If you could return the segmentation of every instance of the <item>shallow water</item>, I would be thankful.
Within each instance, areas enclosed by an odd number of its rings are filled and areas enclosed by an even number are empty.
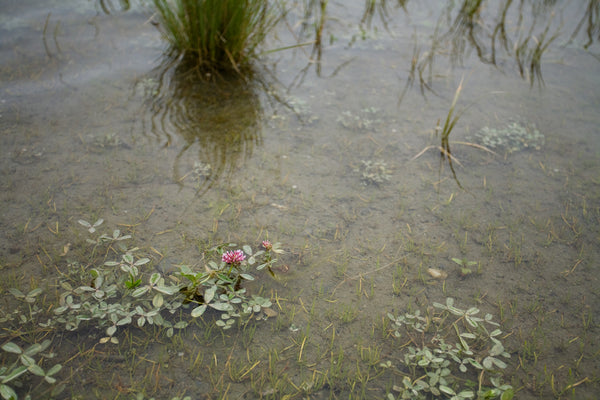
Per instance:
[[[9,2],[0,15],[0,112],[1,174],[0,265],[7,280],[1,291],[16,285],[26,290],[54,277],[71,261],[86,257],[85,230],[76,221],[105,219],[103,228],[126,230],[163,272],[178,263],[201,265],[201,250],[219,242],[258,243],[266,237],[284,243],[286,270],[274,280],[265,274],[248,289],[280,300],[279,317],[256,325],[250,340],[241,329],[221,333],[200,322],[170,340],[150,330],[127,332],[118,350],[104,345],[93,346],[103,333],[59,334],[54,347],[65,367],[60,378],[70,383],[63,398],[111,398],[141,394],[158,398],[186,394],[196,398],[284,398],[382,398],[403,380],[400,374],[365,365],[364,352],[378,349],[380,360],[401,364],[401,343],[382,333],[386,314],[426,308],[451,296],[464,308],[476,306],[500,320],[510,358],[505,378],[517,391],[516,398],[593,398],[598,391],[598,264],[600,245],[600,143],[598,139],[600,71],[597,31],[589,44],[585,26],[576,30],[587,9],[579,2],[532,2],[537,8],[510,6],[504,25],[508,42],[495,41],[495,64],[491,63],[491,39],[500,14],[495,5],[485,5],[471,33],[456,23],[459,6],[447,10],[444,1],[407,2],[405,10],[387,2],[387,12],[361,24],[364,4],[360,1],[328,4],[321,50],[308,46],[264,55],[251,81],[197,81],[181,66],[167,62],[165,45],[142,4],[123,12],[115,1],[109,15],[95,2]],[[314,15],[304,21],[300,4],[295,7],[265,46],[271,49],[314,40]],[[505,132],[512,121],[528,135],[538,129],[543,142],[525,136],[515,150],[482,148],[477,135],[485,127]],[[460,117],[449,137],[452,163],[440,154],[436,125],[443,125],[461,81],[463,86],[453,112]],[[543,42],[557,34],[542,55],[540,71],[515,50],[530,35],[528,50]],[[478,262],[466,277],[452,258]],[[444,281],[428,276],[428,267],[448,273]],[[383,176],[365,166],[379,162],[386,167]],[[334,379],[332,365],[339,362],[343,378]],[[317,386],[319,376],[329,376],[328,384]],[[243,372],[232,380],[232,364]],[[97,355],[126,354],[124,359]]]

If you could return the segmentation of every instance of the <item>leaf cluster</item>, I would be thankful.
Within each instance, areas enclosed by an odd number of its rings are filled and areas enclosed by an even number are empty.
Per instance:
[[[210,308],[221,312],[221,319],[215,323],[226,330],[233,325],[235,318],[255,314],[260,317],[262,310],[271,306],[270,300],[254,295],[247,297],[245,288],[240,287],[243,281],[254,281],[254,276],[250,273],[252,269],[261,270],[266,268],[272,273],[271,266],[278,260],[273,258],[273,254],[282,252],[280,243],[274,243],[271,249],[254,251],[249,245],[241,246],[247,258],[244,262],[228,264],[222,261],[209,261],[205,267],[204,271],[194,271],[186,265],[181,265],[177,274],[181,278],[182,292],[186,294],[186,301],[195,303],[196,307],[191,312],[191,317],[200,317]],[[210,248],[209,254],[215,254],[220,258],[226,250],[237,246],[233,242]]]
[[[45,383],[52,384],[56,383],[55,375],[62,369],[62,364],[56,364],[47,370],[44,370],[41,365],[41,358],[38,362],[35,357],[39,354],[44,358],[51,358],[54,354],[42,354],[51,344],[51,340],[45,340],[41,343],[35,343],[24,349],[12,341],[8,342],[1,346],[1,350],[17,358],[10,364],[0,366],[0,396],[6,400],[16,400],[18,397],[13,387],[21,386],[19,378],[28,373],[42,378]],[[56,390],[53,394],[58,394]]]
[[[453,298],[447,298],[445,304],[433,303],[434,307],[442,311],[438,314],[422,316],[419,310],[412,314],[408,313],[398,316],[388,314],[388,318],[394,323],[392,332],[395,337],[409,336],[411,345],[408,345],[402,361],[411,373],[402,378],[402,385],[394,386],[394,391],[399,393],[397,399],[426,399],[430,396],[454,400],[479,399],[493,399],[510,400],[513,396],[513,387],[502,382],[502,371],[508,366],[501,358],[510,358],[499,338],[502,333],[491,314],[487,314],[482,318],[478,316],[480,310],[474,307],[465,310],[455,307]],[[387,397],[392,400],[396,399],[392,393]]]

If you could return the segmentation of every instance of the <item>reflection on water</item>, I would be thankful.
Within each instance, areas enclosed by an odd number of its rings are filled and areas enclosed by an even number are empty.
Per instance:
[[[131,5],[129,0],[95,0],[98,7],[106,14],[110,14],[116,12],[122,12],[130,10]]]
[[[257,88],[250,77],[243,78],[237,75],[223,76],[213,79],[209,76],[200,76],[197,71],[185,63],[177,60],[164,63],[152,73],[156,78],[146,78],[140,82],[146,101],[148,118],[144,125],[145,135],[152,135],[167,147],[177,144],[178,151],[173,168],[174,180],[181,185],[193,183],[199,195],[211,187],[212,183],[221,178],[227,179],[252,155],[254,147],[261,143],[261,125],[262,109]],[[183,164],[189,152],[194,152],[194,165],[191,171]]]
[[[456,65],[462,65],[464,59],[474,52],[480,61],[503,69],[512,67],[506,65],[508,60],[512,58],[520,76],[532,85],[536,82],[543,86],[542,67],[542,58],[550,45],[561,36],[570,36],[569,43],[575,41],[580,33],[586,35],[583,47],[587,49],[600,39],[600,0],[588,0],[586,5],[582,7],[584,3],[537,0],[527,2],[523,1],[505,0],[498,2],[483,0],[465,0],[461,2],[442,2],[433,8],[442,9],[434,29],[427,29],[419,42],[429,42],[428,51],[421,53],[421,46],[415,43],[411,69],[411,79],[414,79],[417,70],[422,94],[425,89],[431,90],[432,65],[436,57],[448,58]],[[370,28],[376,15],[385,28],[394,20],[390,10],[401,8],[406,16],[410,17],[408,6],[413,4],[408,0],[366,0],[360,22]],[[323,24],[327,19],[327,2],[312,1],[306,4],[305,21],[314,14],[320,16],[313,25],[315,29],[315,43],[322,43]],[[322,58],[323,49],[319,46],[316,59],[318,63]],[[576,25],[568,24],[573,20],[579,20]],[[599,55],[591,53],[595,58]]]
[[[600,36],[600,2],[596,0],[589,0],[588,6],[581,13],[581,21],[577,27],[565,26],[565,22],[556,15],[564,11],[561,7],[577,9],[577,4],[553,1],[540,0],[531,2],[504,0],[499,3],[482,0],[465,0],[457,6],[452,1],[440,17],[439,24],[447,24],[447,33],[440,36],[441,43],[432,45],[437,49],[443,49],[447,43],[451,46],[450,58],[456,64],[460,64],[473,50],[481,62],[503,68],[507,58],[513,57],[520,75],[532,85],[536,81],[543,86],[542,68],[542,57],[549,47],[566,29],[573,32],[572,37],[576,37],[583,24],[587,24],[587,38],[586,49]]]

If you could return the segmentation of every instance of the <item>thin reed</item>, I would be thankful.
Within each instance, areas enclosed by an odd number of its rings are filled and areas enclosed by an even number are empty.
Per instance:
[[[170,44],[174,53],[186,57],[202,68],[220,70],[232,69],[239,72],[249,65],[249,61],[257,55],[257,49],[277,20],[268,10],[269,1],[265,0],[153,0],[160,20],[159,29]]]

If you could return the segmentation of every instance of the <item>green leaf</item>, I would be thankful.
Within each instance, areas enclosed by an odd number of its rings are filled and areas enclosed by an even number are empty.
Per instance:
[[[461,333],[460,336],[464,338],[472,339],[476,339],[477,338],[476,335],[475,335],[471,333]]]
[[[503,392],[503,393],[501,396],[501,400],[512,400],[512,399],[514,396],[514,392],[512,388],[510,388]]]
[[[265,267],[269,265],[268,261],[267,263],[264,263],[256,267],[256,270],[260,271],[261,270],[265,268]]]
[[[8,342],[2,346],[2,349],[7,352],[16,354],[20,354],[23,352],[21,348],[17,345],[11,342]]]
[[[125,283],[128,289],[133,289],[137,287],[141,284],[141,279],[133,280],[133,279],[130,281],[125,281]]]
[[[458,397],[464,399],[471,399],[475,397],[474,391],[466,390],[465,391],[461,391],[461,392],[457,394]]]
[[[239,275],[244,279],[249,281],[253,281],[254,279],[254,277],[253,276],[248,274],[243,273]]]
[[[499,335],[503,332],[499,329],[498,329],[494,330],[494,331],[490,333],[490,337],[494,337]]]
[[[211,303],[210,306],[215,309],[221,311],[228,311],[232,309],[232,307],[230,304],[221,302],[217,302],[215,303]]]
[[[30,366],[29,365],[28,370],[33,374],[39,376],[45,376],[45,372],[44,371],[41,367],[36,364],[34,364]]]
[[[154,289],[159,292],[168,295],[173,295],[180,291],[180,287],[178,286],[166,286],[158,285],[160,286],[156,286]]]
[[[251,247],[247,245],[243,245],[242,248],[245,253],[249,255],[252,255],[252,251]]]
[[[206,304],[210,303],[213,299],[217,289],[217,287],[218,286],[214,285],[205,291],[203,297]]]
[[[63,392],[66,387],[66,385],[62,383],[56,386],[55,386],[51,392],[51,396],[56,397]]]
[[[106,329],[106,334],[110,337],[112,337],[117,330],[117,326],[116,325],[112,325]]]
[[[16,400],[18,399],[17,395],[12,388],[6,385],[2,384],[0,386],[0,395],[6,400]]]
[[[62,365],[60,364],[56,364],[46,372],[46,376],[49,376],[53,375],[57,373],[62,369]]]
[[[21,354],[19,358],[20,358],[21,363],[26,366],[29,367],[36,364],[35,359],[25,354]]]
[[[457,394],[449,387],[442,385],[440,385],[439,388],[440,391],[446,394],[453,396]]]
[[[40,288],[38,288],[31,290],[27,295],[27,297],[34,297],[42,293],[44,291]]]
[[[127,263],[129,264],[133,264],[134,263],[134,259],[132,255],[133,254],[127,253],[123,255],[122,254],[122,259]]]
[[[38,343],[34,343],[25,350],[24,353],[25,354],[29,356],[32,356],[42,351],[42,345]]]
[[[26,296],[18,289],[14,288],[10,288],[8,289],[11,294],[17,298],[23,298]]]
[[[142,258],[138,260],[133,264],[136,266],[140,266],[145,264],[151,261],[150,260],[149,258]]]
[[[507,366],[507,364],[503,362],[503,361],[496,358],[492,358],[492,362],[498,367],[502,369],[505,369]]]
[[[147,286],[142,286],[133,291],[131,295],[134,297],[139,297],[146,293],[149,289],[149,287]]]
[[[468,310],[467,310],[466,314],[470,315],[474,315],[480,312],[479,308],[473,307]]]
[[[194,308],[191,313],[191,316],[195,318],[198,317],[200,317],[205,311],[207,307],[207,305],[205,304],[203,304],[198,307]]]
[[[504,348],[502,344],[500,343],[496,343],[492,348],[490,351],[490,355],[492,356],[496,356],[500,355],[504,352]]]
[[[442,309],[446,309],[447,308],[446,306],[436,302],[434,302],[432,303],[434,307]]]
[[[156,272],[152,274],[149,280],[150,284],[153,285],[157,285],[158,281],[160,280],[161,276],[158,272]]]
[[[476,368],[481,370],[483,367],[480,363],[475,360],[471,358],[467,359],[469,363],[475,367]]]
[[[161,293],[156,293],[152,300],[152,303],[155,308],[159,308],[163,305],[164,301],[163,297]]]
[[[27,367],[25,366],[19,366],[13,370],[7,375],[2,378],[2,384],[7,383],[12,380],[18,377],[27,371]]]
[[[483,361],[482,363],[484,368],[487,369],[492,369],[493,365],[491,359],[491,357],[486,357]]]

